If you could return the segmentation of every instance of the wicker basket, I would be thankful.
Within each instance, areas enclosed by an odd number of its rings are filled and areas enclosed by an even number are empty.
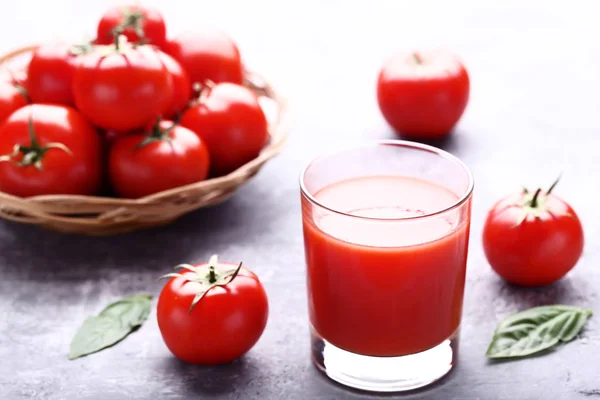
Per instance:
[[[246,72],[245,85],[254,91],[258,96],[268,117],[270,140],[258,157],[225,176],[219,177],[161,192],[138,199],[126,199],[92,196],[64,195],[49,195],[21,198],[0,192],[0,217],[19,222],[38,225],[54,230],[65,232],[90,235],[106,235],[131,231],[166,224],[191,211],[223,202],[232,196],[239,187],[255,175],[266,162],[280,152],[287,138],[286,109],[286,102],[271,86],[256,73]],[[0,67],[18,67],[38,46],[30,46],[13,51],[0,57]]]

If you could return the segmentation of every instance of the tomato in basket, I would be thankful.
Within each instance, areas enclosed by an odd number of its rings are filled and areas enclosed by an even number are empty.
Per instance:
[[[256,94],[246,87],[230,83],[221,83],[211,87],[203,88],[197,103],[184,112],[181,118],[181,125],[193,131],[207,144],[211,159],[211,171],[213,175],[217,176],[229,173],[257,157],[268,139],[268,123],[264,112],[260,105]]]
[[[22,197],[49,194],[70,194],[91,195],[97,192],[101,184],[101,144],[99,136],[91,124],[76,110],[67,106],[33,104],[21,108],[14,112],[0,127],[0,191]]]
[[[109,170],[110,180],[114,189],[121,197],[132,198],[138,198],[204,180],[207,176],[209,171],[209,155],[206,145],[195,133],[170,121],[163,120],[144,132],[123,136],[116,139],[109,152]]]
[[[125,35],[130,42],[140,42],[162,46],[164,45],[166,36],[166,27],[162,15],[157,9],[136,3],[131,4],[117,5],[110,8],[102,16],[97,28],[97,34],[96,43],[101,44],[109,44],[113,43],[117,34],[121,33]]]
[[[184,70],[180,63],[167,54],[159,50],[158,55],[171,76],[173,89],[171,100],[168,105],[162,116],[166,118],[174,118],[179,116],[187,107],[192,95],[192,89],[188,73]]]
[[[220,30],[204,27],[191,32],[186,32],[165,43],[163,50],[180,62],[189,75],[192,83],[203,83],[208,80],[217,83],[223,82],[242,83],[244,71],[239,50],[235,42]]]
[[[55,43],[41,45],[33,54],[28,67],[27,75],[29,96],[34,103],[43,103],[54,104],[73,105],[72,83],[77,57],[73,51],[71,46],[64,44]]]
[[[29,103],[29,99],[26,87],[26,78],[25,73],[14,73],[11,71],[7,71],[0,73],[0,123],[2,122],[15,111]]]
[[[124,132],[144,128],[153,122],[168,106],[172,100],[173,88],[173,78],[163,63],[158,52],[153,46],[143,45],[136,46],[123,40],[123,35],[112,45],[100,46],[94,51],[82,57],[75,70],[73,81],[73,92],[76,106],[93,124],[106,130],[113,130],[117,132]]]

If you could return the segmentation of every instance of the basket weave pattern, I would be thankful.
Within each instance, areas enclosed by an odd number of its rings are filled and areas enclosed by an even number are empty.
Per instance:
[[[207,180],[161,192],[138,199],[126,199],[92,196],[62,195],[49,195],[21,198],[0,192],[0,217],[11,220],[31,224],[35,224],[58,231],[92,235],[105,235],[124,232],[166,224],[191,211],[204,207],[215,205],[230,198],[239,187],[255,175],[266,162],[278,154],[283,147],[287,138],[286,111],[286,103],[265,80],[255,73],[246,72],[245,85],[255,92],[261,100],[271,101],[275,105],[273,115],[266,114],[269,120],[269,141],[258,157],[225,176]],[[35,50],[37,45],[19,49],[0,57],[0,67],[18,63],[19,59]]]

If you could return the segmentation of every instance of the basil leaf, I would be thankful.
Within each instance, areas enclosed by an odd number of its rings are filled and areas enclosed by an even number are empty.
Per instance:
[[[493,359],[522,357],[531,355],[550,348],[561,342],[568,342],[575,338],[585,324],[588,318],[592,315],[592,311],[581,308],[563,305],[551,305],[547,306],[537,307],[511,315],[504,320],[497,326],[492,340],[486,352],[486,356]]]
[[[152,296],[148,295],[132,295],[108,305],[99,315],[88,318],[78,330],[70,345],[69,356],[70,360],[93,353],[116,344],[141,325],[146,320],[151,308],[151,302]]]
[[[151,303],[152,295],[131,295],[107,306],[99,315],[112,316],[120,319],[123,325],[139,326],[146,320],[151,308]]]

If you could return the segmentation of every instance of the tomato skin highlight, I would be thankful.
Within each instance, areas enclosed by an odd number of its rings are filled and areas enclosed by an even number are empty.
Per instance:
[[[70,106],[74,104],[72,89],[73,76],[78,59],[78,57],[70,53],[70,46],[56,43],[57,44],[48,44],[40,46],[33,54],[28,66],[27,75],[27,88],[31,99],[33,103],[57,104],[68,105]]]
[[[114,42],[113,30],[121,24],[125,18],[127,12],[136,12],[141,14],[140,26],[144,34],[143,39],[147,40],[147,43],[159,46],[163,46],[166,39],[166,26],[162,14],[155,8],[144,5],[132,3],[128,4],[115,6],[108,9],[101,18],[97,30],[97,35],[96,44],[110,44]],[[132,27],[126,27],[122,33],[131,42],[138,42],[142,39]]]
[[[42,146],[58,142],[69,148],[70,154],[61,149],[55,148],[47,150],[42,159],[42,171],[32,166],[19,166],[9,161],[0,162],[0,191],[22,197],[49,194],[68,194],[91,195],[97,193],[100,187],[102,178],[101,140],[97,132],[79,112],[68,106],[34,104],[23,107],[13,113],[0,127],[0,155],[12,154],[15,145],[30,146],[29,127],[29,120],[31,116],[37,140]],[[22,160],[22,155],[19,155],[16,161]]]
[[[249,89],[239,85],[228,83],[223,83],[215,86],[211,89],[207,97],[198,104],[191,106],[181,117],[181,125],[186,127],[195,132],[207,145],[211,156],[211,172],[214,177],[229,173],[257,157],[268,139],[268,125],[266,117],[255,94]]]
[[[377,85],[377,99],[382,114],[388,123],[399,135],[423,139],[438,139],[449,135],[465,110],[469,99],[470,81],[466,69],[457,57],[449,53],[441,52],[421,52],[399,54],[386,61],[379,74]]]
[[[204,27],[192,32],[186,32],[167,42],[162,49],[167,53],[180,62],[189,75],[191,82],[204,84],[208,80],[214,83],[227,82],[242,84],[244,72],[240,53],[236,44],[222,31],[208,27]]]
[[[153,122],[165,110],[172,99],[173,83],[171,76],[154,48],[150,46],[139,46],[119,51],[115,50],[107,55],[98,50],[82,57],[75,71],[73,82],[75,105],[93,124],[106,130],[113,130],[117,132],[126,132],[144,128]]]
[[[162,191],[204,180],[208,176],[210,157],[206,146],[199,137],[185,127],[175,126],[168,135],[170,140],[157,140],[139,147],[143,140],[148,137],[148,132],[136,133],[117,137],[111,147],[108,160],[110,181],[114,189],[121,197],[132,198],[142,197]],[[166,130],[173,126],[173,121],[160,121],[160,128]]]
[[[214,365],[228,363],[244,355],[256,344],[266,327],[268,316],[268,304],[267,295],[257,276],[243,266],[236,278],[224,287],[215,287],[209,290],[188,315],[193,298],[201,287],[197,282],[187,282],[182,278],[171,278],[165,285],[159,297],[157,308],[157,318],[160,331],[167,347],[177,358],[188,363],[206,365]],[[235,269],[238,265],[229,263],[218,263],[221,270]],[[195,273],[188,271],[181,273],[187,277],[193,277]]]
[[[543,286],[557,281],[566,275],[576,264],[582,254],[584,246],[584,237],[582,225],[576,213],[570,205],[553,194],[547,197],[545,204],[549,211],[544,212],[537,218],[531,216],[516,226],[523,213],[519,206],[513,206],[523,200],[523,194],[515,194],[498,201],[488,213],[483,230],[483,244],[485,254],[491,266],[502,278],[511,283],[524,286]]]

